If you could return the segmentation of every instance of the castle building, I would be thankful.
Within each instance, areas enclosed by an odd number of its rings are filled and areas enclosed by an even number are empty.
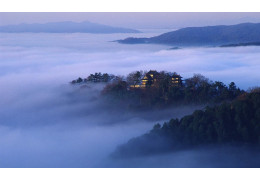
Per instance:
[[[158,76],[160,75],[157,71],[151,70],[147,73],[146,74],[142,80],[142,85],[148,86],[149,85],[153,85],[156,81],[157,80],[161,77]]]
[[[145,74],[145,75],[142,79],[140,83],[134,85],[130,85],[131,88],[145,88],[149,86],[153,86],[156,82],[160,80],[161,76],[160,78],[160,73],[158,73],[158,72],[154,70],[150,70],[149,72]],[[179,75],[175,73],[171,76],[171,85],[173,86],[180,87],[182,84],[182,77]]]
[[[177,74],[173,74],[171,78],[172,85],[175,86],[179,87],[183,85],[182,84],[183,81],[181,76]]]

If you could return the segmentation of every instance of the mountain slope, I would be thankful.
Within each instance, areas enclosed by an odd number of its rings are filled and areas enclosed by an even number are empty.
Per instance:
[[[128,38],[123,40],[119,40],[120,43],[132,44],[139,43],[137,44],[147,43],[166,44],[170,45],[183,46],[195,46],[216,45],[231,44],[256,42],[260,41],[260,23],[243,23],[243,24],[224,26],[225,25],[218,26],[196,27],[189,27],[170,32],[157,36],[150,38]]]
[[[42,32],[49,33],[74,33],[78,32],[83,33],[140,33],[140,31],[132,29],[125,28],[115,27],[99,24],[94,23],[86,21],[79,23],[67,21],[63,22],[54,22],[42,24],[37,23],[31,24],[7,25],[9,26],[0,26],[0,32],[15,33],[20,33],[27,32],[38,33]]]
[[[114,154],[116,156],[125,157],[145,155],[166,152],[171,152],[186,149],[190,149],[202,145],[211,145],[236,144],[257,146],[260,147],[260,93],[258,89],[257,91],[247,94],[242,95],[232,102],[230,103],[226,103],[213,107],[206,107],[205,110],[198,110],[191,114],[180,119],[172,119],[168,122],[165,122],[162,126],[159,124],[155,125],[153,129],[148,133],[132,139],[127,143],[119,147]]]

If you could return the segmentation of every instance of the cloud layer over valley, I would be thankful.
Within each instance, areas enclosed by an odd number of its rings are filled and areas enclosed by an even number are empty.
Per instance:
[[[196,73],[200,73],[212,80],[218,80],[227,83],[233,81],[242,89],[259,85],[260,71],[260,47],[214,48],[191,48],[175,50],[166,50],[171,47],[159,45],[122,45],[111,41],[122,38],[133,36],[133,34],[96,35],[75,33],[76,34],[32,34],[28,33],[20,34],[8,34],[0,33],[0,91],[1,95],[0,108],[0,167],[88,167],[111,166],[102,162],[118,145],[126,142],[131,138],[143,134],[152,128],[155,123],[168,120],[172,117],[179,117],[192,112],[196,107],[180,107],[180,109],[168,109],[161,112],[128,114],[120,109],[116,111],[106,108],[106,104],[98,98],[102,85],[93,86],[83,89],[69,86],[68,82],[79,77],[85,77],[94,72],[105,72],[117,75],[125,75],[136,70],[148,70],[153,69],[179,72],[185,79]],[[146,35],[134,34],[134,36],[152,36],[156,33],[147,33]]]

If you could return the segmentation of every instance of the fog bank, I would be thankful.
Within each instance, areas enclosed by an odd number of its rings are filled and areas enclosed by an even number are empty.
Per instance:
[[[118,75],[125,75],[135,70],[147,70],[151,69],[173,71],[180,73],[184,78],[190,77],[195,73],[200,73],[213,80],[218,80],[228,83],[233,81],[240,87],[246,89],[251,86],[259,85],[260,51],[259,47],[215,48],[192,48],[176,50],[168,50],[169,46],[153,45],[122,45],[111,41],[131,36],[138,36],[134,34],[93,35],[85,34],[35,34],[26,33],[22,34],[0,34],[0,91],[1,95],[0,108],[0,167],[92,167],[119,166],[107,160],[108,155],[115,150],[116,146],[127,142],[130,138],[138,136],[150,130],[156,122],[166,121],[173,117],[180,117],[191,112],[199,107],[180,107],[176,109],[169,108],[163,111],[128,113],[120,109],[112,111],[98,96],[103,85],[91,86],[83,89],[76,86],[70,86],[68,82],[79,77],[84,77],[95,72],[112,73]],[[159,34],[150,32],[142,36],[151,36]],[[196,157],[199,155],[195,153],[186,156]],[[132,159],[134,167],[136,161]],[[168,159],[162,156],[162,160]]]

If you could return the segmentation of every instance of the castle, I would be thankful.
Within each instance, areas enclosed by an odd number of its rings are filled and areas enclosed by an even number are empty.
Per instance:
[[[146,75],[142,78],[141,82],[133,85],[130,85],[131,88],[145,88],[149,86],[154,86],[156,82],[160,80],[161,79],[160,74],[159,72],[158,74],[158,72],[154,70],[150,70],[149,72],[145,74]],[[180,87],[182,84],[182,77],[179,75],[175,73],[171,75],[171,82],[170,82],[172,86]]]

